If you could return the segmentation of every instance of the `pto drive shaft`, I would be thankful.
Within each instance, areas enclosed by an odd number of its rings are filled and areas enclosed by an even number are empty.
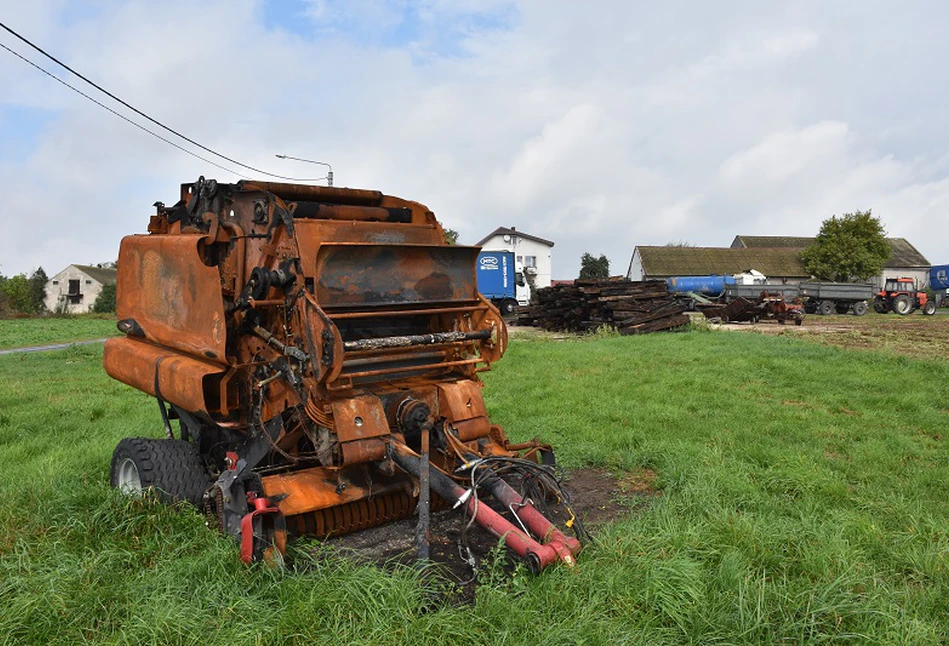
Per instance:
[[[547,544],[543,545],[507,520],[487,505],[479,502],[467,491],[438,469],[430,469],[430,487],[446,501],[456,506],[465,505],[468,511],[479,524],[493,535],[504,540],[506,545],[519,556],[525,559],[529,569],[536,574],[555,561],[561,560],[570,566],[574,564],[573,553],[568,545],[554,537]],[[417,478],[421,473],[421,459],[404,445],[396,444],[391,446],[390,454],[395,463],[404,471]]]

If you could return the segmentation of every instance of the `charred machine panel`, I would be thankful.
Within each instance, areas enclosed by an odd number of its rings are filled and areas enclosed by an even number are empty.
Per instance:
[[[244,560],[282,555],[288,534],[324,536],[363,529],[419,512],[419,551],[427,550],[427,513],[432,504],[456,505],[493,533],[537,571],[556,560],[572,562],[581,545],[548,522],[527,498],[494,473],[502,466],[542,475],[551,449],[535,441],[515,446],[487,416],[478,375],[504,354],[508,333],[497,309],[477,292],[475,265],[479,248],[447,245],[441,225],[427,206],[374,191],[250,181],[224,185],[204,178],[181,187],[180,199],[173,207],[157,203],[146,234],[123,239],[118,262],[117,311],[122,337],[107,341],[103,363],[110,376],[157,398],[167,439],[128,438],[118,445],[112,461],[112,484],[134,493],[153,486],[165,500],[187,500],[206,509],[223,531],[237,538]],[[506,515],[478,502],[479,493],[511,512]]]

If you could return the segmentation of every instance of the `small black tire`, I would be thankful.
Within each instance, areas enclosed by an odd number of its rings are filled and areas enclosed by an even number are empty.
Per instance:
[[[821,301],[818,307],[818,313],[822,315],[830,315],[835,313],[836,309],[836,304],[834,301],[827,300]]]
[[[506,299],[500,302],[499,309],[502,315],[508,316],[513,314],[517,305],[516,301],[510,299]]]
[[[928,300],[926,304],[922,307],[922,314],[927,316],[934,315],[936,311],[936,303],[932,300]]]
[[[195,447],[187,441],[171,439],[125,438],[119,442],[113,454],[110,469],[110,484],[130,495],[139,496],[146,490],[153,488],[161,501],[167,503],[185,501],[198,507],[202,507],[204,494],[210,483],[210,479]]]
[[[853,314],[856,316],[862,316],[866,314],[869,307],[867,301],[860,301],[853,304]]]

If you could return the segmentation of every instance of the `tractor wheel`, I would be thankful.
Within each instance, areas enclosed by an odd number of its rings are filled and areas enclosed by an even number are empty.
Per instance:
[[[119,442],[113,454],[110,470],[111,485],[130,495],[139,496],[147,489],[153,488],[162,502],[171,503],[184,500],[196,506],[201,505],[210,480],[195,447],[187,441],[163,439],[125,438]]]
[[[889,309],[885,301],[878,298],[873,301],[872,306],[875,312],[882,314],[888,313]]]
[[[854,315],[858,316],[862,316],[866,314],[868,310],[868,305],[866,301],[860,301],[853,304],[853,311]]]
[[[912,312],[913,305],[909,296],[905,294],[900,294],[892,301],[892,310],[899,315],[906,315]]]
[[[936,303],[932,300],[928,300],[926,304],[922,307],[922,313],[925,315],[934,315],[936,311]]]
[[[836,305],[833,301],[825,300],[820,303],[818,309],[818,313],[822,315],[830,315],[834,313],[836,309]]]
[[[502,315],[508,316],[513,314],[515,310],[517,304],[515,300],[509,299],[504,299],[500,304],[499,309]]]

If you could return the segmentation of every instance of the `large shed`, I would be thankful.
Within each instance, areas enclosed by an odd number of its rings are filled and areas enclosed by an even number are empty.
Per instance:
[[[928,288],[930,263],[906,238],[896,237],[887,239],[891,252],[882,272],[869,280],[881,287],[887,277],[910,277],[915,279],[920,288]],[[780,248],[785,249],[795,249],[799,253],[814,243],[816,239],[812,237],[770,236],[749,236],[737,235],[730,248],[748,250],[760,250]]]
[[[731,275],[756,270],[767,276],[771,282],[795,283],[810,278],[800,261],[800,248],[734,248],[712,247],[646,246],[637,246],[634,250],[627,274],[629,280],[663,279],[676,276]]]

